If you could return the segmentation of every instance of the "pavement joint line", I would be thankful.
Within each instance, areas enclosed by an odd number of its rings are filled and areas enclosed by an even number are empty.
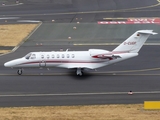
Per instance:
[[[76,45],[76,43],[72,45],[76,46],[80,45],[78,46],[87,45],[120,45],[122,43],[77,43]],[[143,45],[160,45],[160,43],[146,43]]]
[[[102,75],[111,76],[154,76],[152,75],[156,76],[160,76],[160,72],[159,74],[150,74],[152,73],[148,74],[147,73],[141,74],[137,74],[139,73],[135,74],[134,73],[132,74],[117,73],[113,73],[115,72],[111,73],[112,72],[108,73],[90,73],[91,76],[104,76]],[[42,74],[44,75],[38,74],[25,74],[21,75],[22,77],[29,76],[57,76],[70,75],[70,74],[65,73],[62,73],[58,74]],[[18,76],[20,75],[14,74],[0,74],[0,76]]]
[[[135,75],[139,76],[137,75],[142,76],[148,76],[146,75],[150,76],[155,75],[153,76],[157,75],[155,76],[160,76],[160,72],[159,74],[154,74],[156,73],[150,74],[152,73],[148,74],[147,73],[145,74],[137,74],[139,73],[135,74],[123,74],[117,73],[117,75]],[[116,74],[116,73],[115,72],[115,74]]]
[[[137,70],[139,69],[135,70],[131,70],[117,71],[108,71],[108,73],[120,73],[131,72],[129,73],[134,72],[142,72],[151,71],[160,70],[160,68],[149,68],[147,69],[141,69]],[[103,73],[102,71],[101,73]],[[98,73],[98,72],[97,71],[97,73]]]
[[[20,44],[16,46],[11,50],[12,51],[4,54],[1,54],[0,56],[6,55],[14,52],[28,39],[42,24],[42,22],[40,22],[36,28],[31,32],[33,33],[30,33],[27,37],[22,40],[22,42],[18,43]]]
[[[22,94],[10,94],[6,95],[8,94],[4,95],[6,94],[1,94],[0,97],[36,97],[40,96],[38,97],[45,96],[79,96],[94,95],[124,95],[128,93],[129,92],[96,92],[94,93],[54,93],[56,94],[52,93],[45,93],[47,94],[43,93],[45,94],[40,93],[30,94],[24,94],[26,93]],[[160,91],[143,91],[141,92],[134,92],[134,94],[160,94]]]
[[[42,24],[42,22],[40,22],[36,28],[31,32],[33,33],[31,33],[25,38],[24,39],[21,43],[12,50],[12,52],[16,51],[28,38],[39,28]]]

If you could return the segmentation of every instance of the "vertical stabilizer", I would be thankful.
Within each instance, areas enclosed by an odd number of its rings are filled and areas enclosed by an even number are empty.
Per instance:
[[[154,33],[153,30],[140,30],[136,32],[132,35],[126,40],[113,50],[115,52],[120,52],[124,51],[122,52],[138,53],[138,52],[146,41],[151,34],[154,35],[158,33]]]

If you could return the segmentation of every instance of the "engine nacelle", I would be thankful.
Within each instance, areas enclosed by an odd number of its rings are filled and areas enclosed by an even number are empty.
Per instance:
[[[106,50],[100,49],[89,49],[90,54],[92,57],[97,55],[101,55],[106,54],[111,52]]]

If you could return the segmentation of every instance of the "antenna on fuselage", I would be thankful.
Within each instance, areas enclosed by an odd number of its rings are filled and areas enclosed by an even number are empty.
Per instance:
[[[66,52],[70,51],[69,50],[69,49],[70,48],[66,49]]]

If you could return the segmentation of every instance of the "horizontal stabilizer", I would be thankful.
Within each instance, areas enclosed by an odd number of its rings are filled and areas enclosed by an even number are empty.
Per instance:
[[[155,35],[159,33],[156,33],[151,30],[140,30],[136,32],[139,32],[137,33],[148,34]]]

